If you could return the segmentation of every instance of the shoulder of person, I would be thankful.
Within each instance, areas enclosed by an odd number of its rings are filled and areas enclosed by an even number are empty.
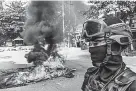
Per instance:
[[[90,67],[89,69],[88,67],[86,74],[85,72],[84,78],[87,80],[93,76],[98,70],[98,68],[96,67]]]
[[[130,68],[126,68],[124,71],[115,78],[115,83],[119,85],[123,85],[121,86],[126,85],[133,83],[135,80],[136,82],[136,73],[131,70]]]
[[[98,68],[96,67],[91,67],[87,69],[87,73],[91,73],[90,74],[97,72]]]
[[[87,69],[87,72],[86,72],[84,77],[87,78],[96,73],[98,69],[97,67],[91,67]]]

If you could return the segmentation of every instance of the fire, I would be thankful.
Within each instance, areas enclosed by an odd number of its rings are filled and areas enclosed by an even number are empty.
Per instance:
[[[63,57],[58,54],[54,56],[54,53],[53,55],[51,54],[47,59],[46,61],[42,60],[40,61],[43,61],[39,63],[38,59],[34,61],[38,61],[38,62],[35,62],[38,64],[34,64],[34,66],[26,68],[22,68],[14,70],[8,71],[3,73],[3,75],[1,75],[0,84],[0,89],[12,87],[17,86],[28,85],[29,83],[42,81],[45,80],[54,78],[64,76],[62,77],[66,77],[70,78],[74,76],[73,71],[74,73],[75,69],[71,69],[64,66],[65,60]],[[33,57],[37,56],[39,58],[44,58],[43,56],[45,55],[41,55],[40,51],[35,53],[26,55],[28,56],[26,57],[31,57],[33,60]],[[39,55],[36,54],[40,53],[39,54]]]
[[[28,7],[27,12],[27,17],[28,15],[25,25],[25,31],[23,31],[22,35],[26,44],[28,44],[30,43],[34,45],[34,49],[27,54],[25,56],[28,62],[29,63],[33,63],[34,66],[27,68],[19,69],[8,72],[4,72],[3,76],[2,74],[1,77],[3,79],[0,79],[0,88],[6,88],[15,86],[26,85],[29,83],[33,82],[37,82],[43,80],[51,79],[51,78],[63,76],[68,77],[72,77],[74,76],[73,71],[75,71],[76,70],[72,70],[64,66],[65,60],[56,50],[57,47],[56,44],[57,43],[61,42],[62,40],[63,33],[61,28],[62,28],[61,20],[59,16],[56,14],[58,14],[57,5],[58,2],[54,1],[32,1]],[[45,44],[49,44],[49,45],[46,51],[44,48]]]

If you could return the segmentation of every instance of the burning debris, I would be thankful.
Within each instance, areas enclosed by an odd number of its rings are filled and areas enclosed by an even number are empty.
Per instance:
[[[43,51],[33,51],[36,49],[33,49],[33,50],[24,56],[27,58],[28,63],[32,63],[35,65],[27,68],[20,68],[18,69],[5,72],[3,70],[3,74],[0,75],[1,76],[0,79],[0,89],[8,88],[10,87],[21,86],[28,85],[29,83],[42,81],[45,80],[54,78],[59,77],[63,77],[70,78],[74,77],[74,73],[75,69],[71,69],[67,67],[66,68],[64,64],[65,59],[60,55],[56,52],[56,53],[54,52],[53,51],[49,57],[48,54],[42,50]]]
[[[26,44],[30,44],[30,43],[34,45],[34,49],[24,56],[27,59],[28,63],[33,63],[34,66],[28,68],[18,69],[13,71],[5,72],[1,75],[0,80],[0,88],[6,88],[15,86],[26,85],[29,83],[33,82],[37,82],[43,80],[51,79],[51,78],[63,76],[65,77],[69,77],[69,78],[74,76],[73,72],[76,70],[70,69],[64,66],[65,61],[63,57],[56,51],[57,48],[56,43],[58,43],[62,41],[62,31],[61,26],[62,28],[61,20],[58,14],[58,10],[57,5],[58,2],[54,1],[32,1],[28,7],[27,12],[27,20],[25,26],[25,31],[23,31],[22,35]],[[47,44],[49,45],[46,51],[44,48],[44,45]]]

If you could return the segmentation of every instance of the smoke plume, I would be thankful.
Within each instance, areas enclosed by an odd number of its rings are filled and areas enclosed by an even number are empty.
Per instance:
[[[57,7],[59,2],[55,1],[31,1],[31,2],[28,7],[27,10],[27,19],[25,23],[24,29],[25,29],[22,33],[23,38],[25,43],[28,44],[33,44],[40,38],[46,40],[46,43],[51,44],[58,43],[62,41],[63,34],[62,29],[62,21],[61,17],[60,17],[58,12],[60,11]]]

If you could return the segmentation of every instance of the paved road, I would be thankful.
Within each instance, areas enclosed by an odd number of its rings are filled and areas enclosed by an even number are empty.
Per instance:
[[[62,77],[53,79],[54,80],[49,80],[40,82],[33,84],[31,84],[27,86],[12,88],[5,89],[1,89],[0,91],[81,91],[81,88],[80,90],[83,81],[84,73],[85,73],[87,68],[91,66],[92,66],[91,63],[88,51],[86,50],[82,50],[78,48],[72,48],[74,49],[66,50],[68,51],[63,54],[68,54],[67,57],[68,61],[67,59],[66,66],[67,66],[71,68],[76,68],[77,70],[75,74],[75,77],[73,78],[66,78]],[[126,57],[123,58],[127,60],[125,61],[129,66],[134,67],[136,64],[135,59],[134,61],[135,57],[130,57],[132,58]]]
[[[91,62],[87,51],[86,50],[82,51],[80,51],[82,50],[78,48],[76,49],[70,49],[70,51],[67,51],[67,54],[69,54],[67,57],[67,61],[65,65],[71,68],[75,68],[78,70],[75,73],[75,77],[73,78],[66,78],[62,77],[53,79],[54,80],[49,80],[40,82],[33,84],[31,84],[27,86],[18,87],[5,89],[1,89],[0,91],[81,91],[81,88],[80,90],[83,80],[84,74],[86,70],[90,65],[91,67]]]

